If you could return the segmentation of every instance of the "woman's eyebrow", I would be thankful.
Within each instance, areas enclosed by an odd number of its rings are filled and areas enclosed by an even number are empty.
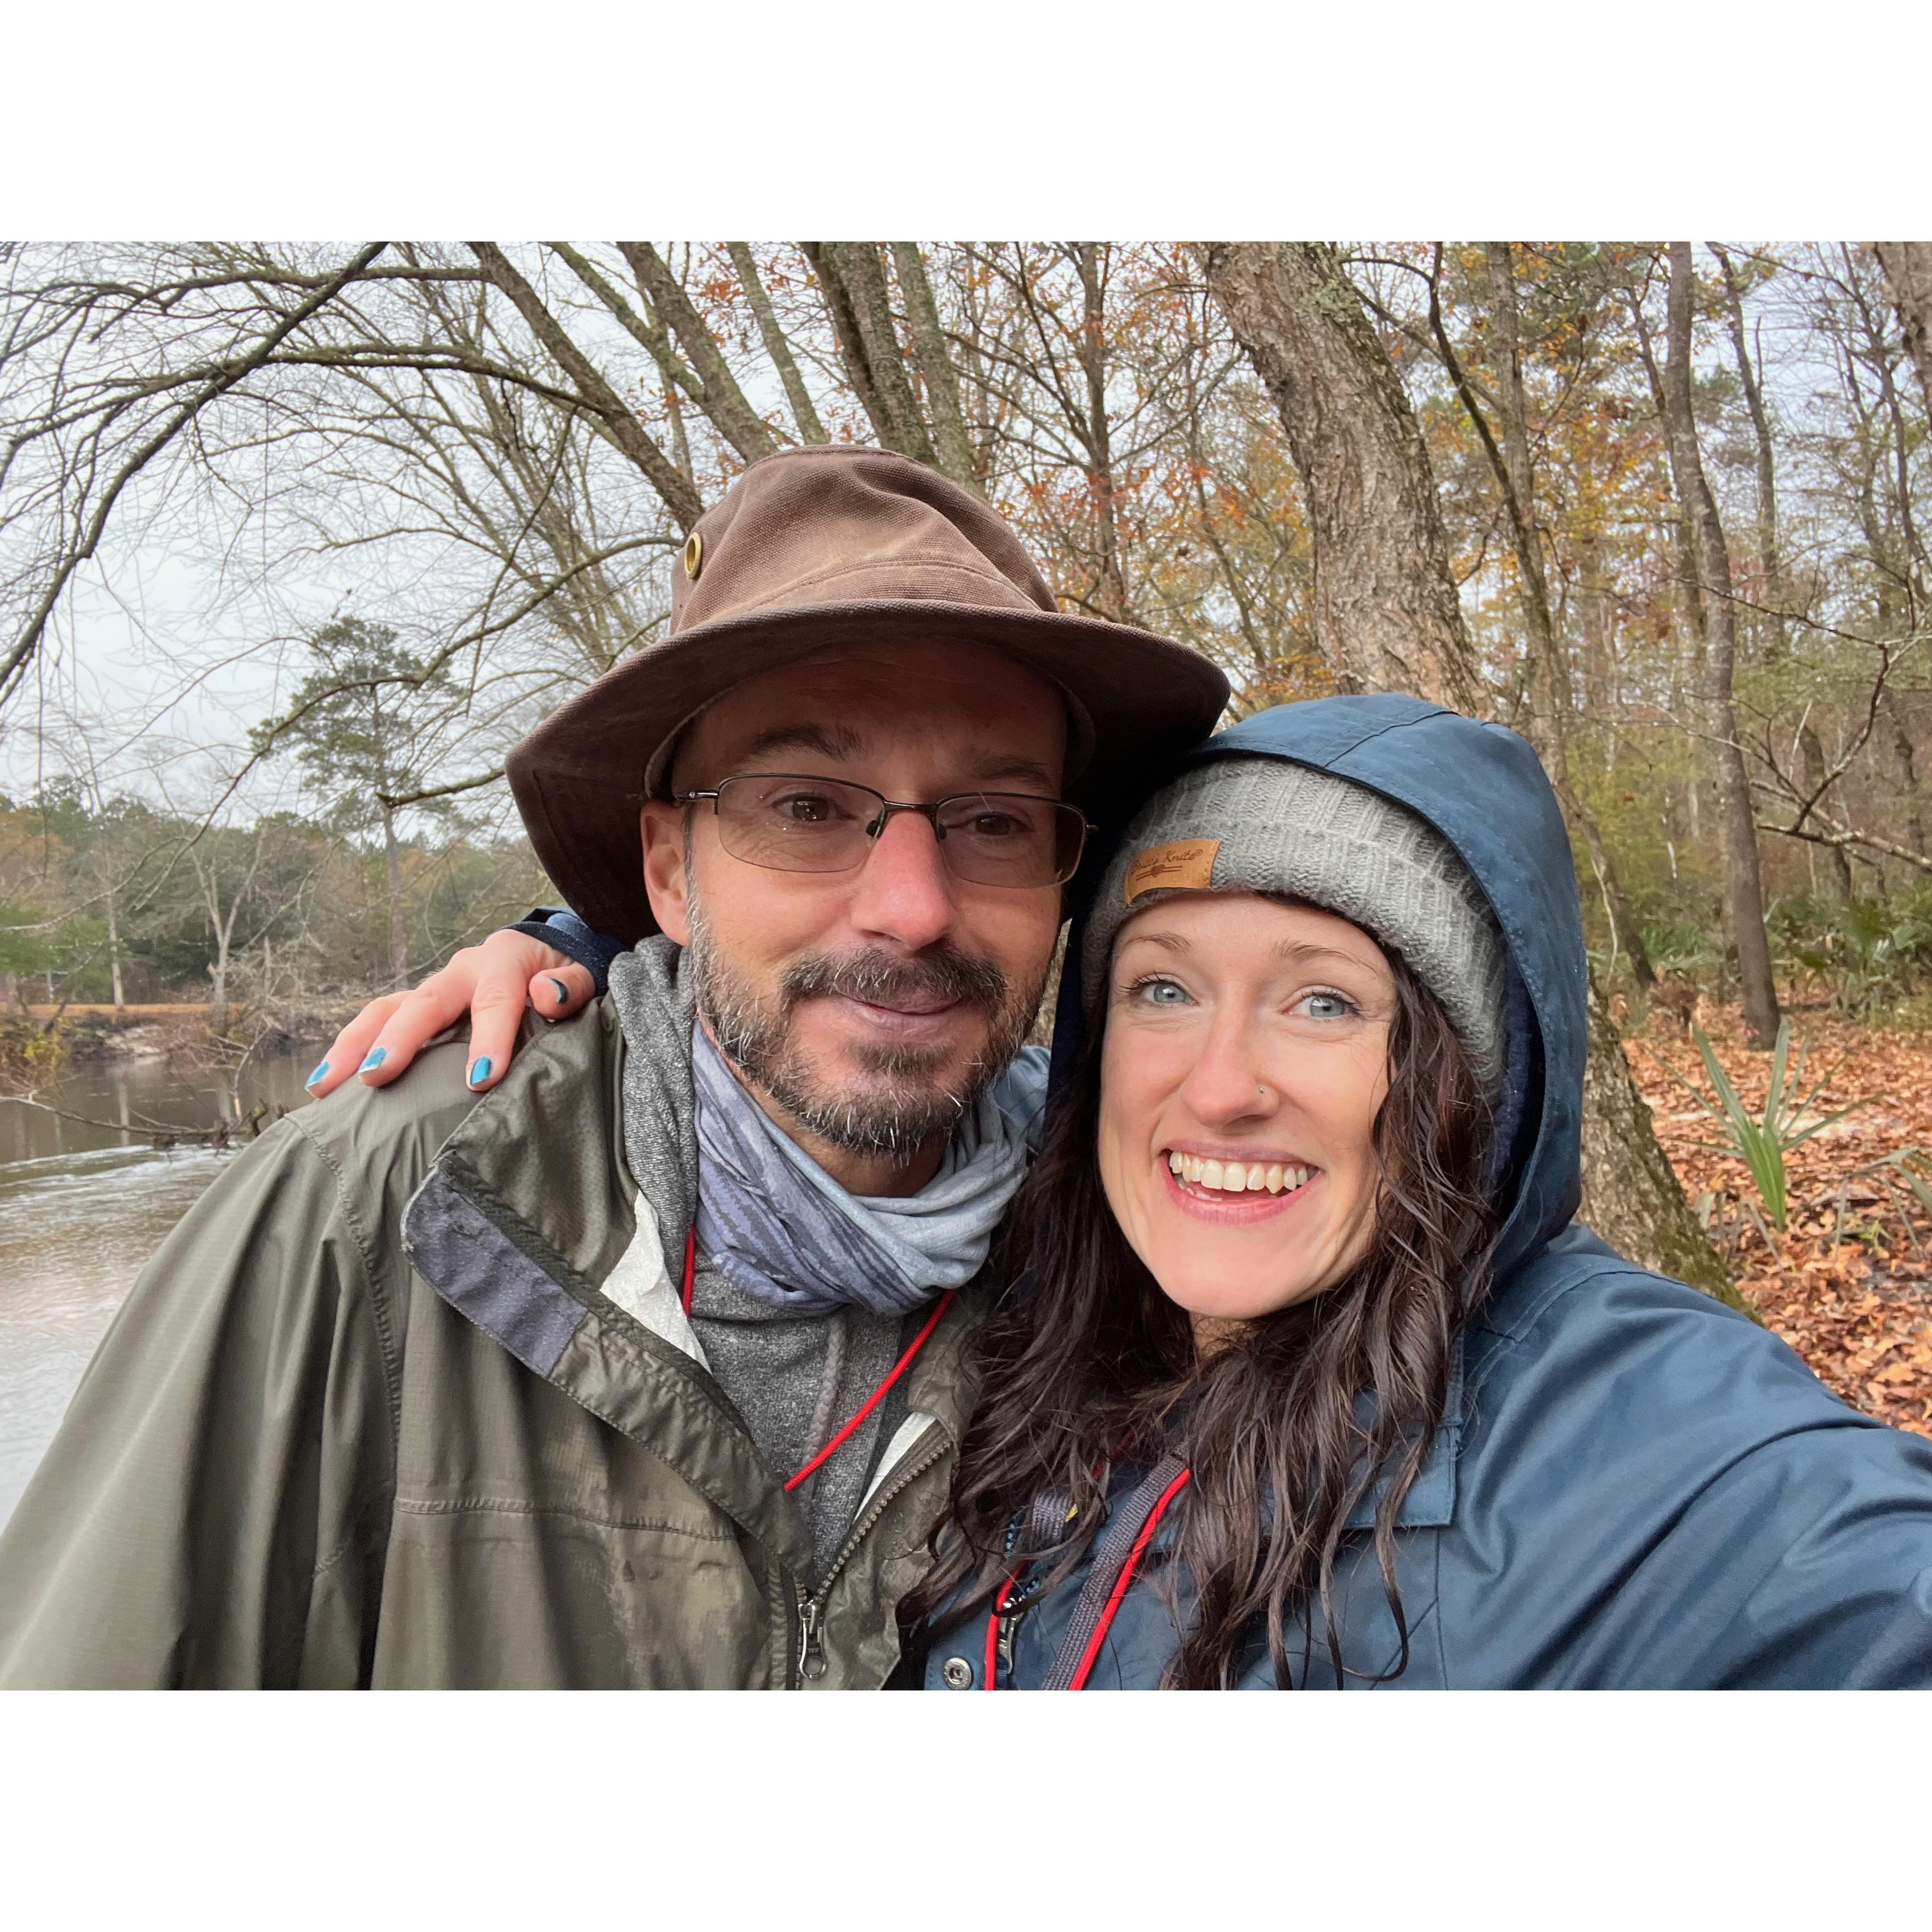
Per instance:
[[[1363,970],[1371,970],[1371,962],[1347,950],[1288,938],[1278,942],[1273,950],[1273,957],[1284,962],[1303,963],[1325,958]],[[1187,954],[1194,951],[1193,942],[1180,933],[1157,929],[1130,932],[1120,943],[1123,952],[1134,944],[1148,944],[1174,954]]]
[[[1324,958],[1335,960],[1359,969],[1367,970],[1371,962],[1346,950],[1304,941],[1285,940],[1278,943],[1274,950],[1275,957],[1283,961],[1302,961]]]

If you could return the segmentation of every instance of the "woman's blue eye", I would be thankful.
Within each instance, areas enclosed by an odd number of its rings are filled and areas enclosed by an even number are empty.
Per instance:
[[[1184,988],[1170,980],[1158,979],[1142,982],[1132,990],[1134,994],[1149,1004],[1174,1004],[1184,1003],[1188,997]]]
[[[1350,1003],[1340,994],[1330,992],[1317,992],[1306,995],[1301,1004],[1310,1016],[1319,1019],[1333,1019],[1346,1017],[1351,1010]]]

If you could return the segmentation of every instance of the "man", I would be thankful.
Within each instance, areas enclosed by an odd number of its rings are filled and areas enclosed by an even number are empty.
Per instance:
[[[670,633],[554,715],[513,755],[512,782],[539,856],[590,926],[629,942],[592,1021],[533,1040],[508,1068],[446,1042],[390,1090],[355,1084],[286,1120],[235,1162],[162,1246],[111,1329],[0,1544],[0,1683],[878,1686],[898,1660],[897,1602],[920,1574],[970,1400],[961,1366],[994,1230],[1024,1170],[1039,1075],[1013,1060],[1038,1000],[1088,820],[1214,723],[1226,681],[1195,653],[1126,628],[1062,614],[1013,535],[982,502],[906,459],[821,447],[765,459],[698,524],[676,569]]]

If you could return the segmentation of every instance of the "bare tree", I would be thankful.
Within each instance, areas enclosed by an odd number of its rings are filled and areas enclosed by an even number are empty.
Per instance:
[[[1918,374],[1929,416],[1932,416],[1932,242],[1881,242],[1873,244],[1888,280],[1909,354]]]
[[[1788,646],[1789,622],[1784,608],[1786,596],[1779,538],[1774,441],[1757,364],[1747,337],[1743,302],[1744,286],[1730,255],[1720,244],[1708,244],[1720,267],[1726,311],[1736,363],[1752,424],[1757,490],[1757,536],[1768,657],[1774,663],[1782,662]],[[1822,796],[1826,758],[1817,730],[1808,711],[1797,727],[1797,743],[1802,758],[1804,785]],[[1826,846],[1828,865],[1837,898],[1849,902],[1854,894],[1849,860],[1842,847]]]
[[[1584,838],[1609,918],[1614,942],[1626,953],[1639,986],[1648,991],[1657,978],[1638,923],[1622,886],[1619,872],[1596,816],[1574,787],[1571,766],[1574,704],[1569,667],[1560,647],[1544,566],[1543,535],[1537,520],[1535,475],[1531,448],[1515,271],[1508,242],[1492,242],[1485,249],[1496,337],[1496,382],[1492,404],[1502,429],[1501,446],[1444,322],[1441,298],[1443,248],[1437,244],[1429,280],[1430,332],[1433,344],[1487,458],[1502,498],[1516,562],[1519,593],[1528,643],[1531,704],[1528,725],[1570,824]]]
[[[1669,321],[1664,390],[1672,471],[1694,548],[1706,621],[1706,700],[1717,782],[1726,884],[1748,1030],[1756,1044],[1768,1046],[1777,1031],[1780,1012],[1765,922],[1762,879],[1750,783],[1732,701],[1737,653],[1736,610],[1728,547],[1715,499],[1706,478],[1699,445],[1692,392],[1692,337],[1694,284],[1690,243],[1670,244]]]

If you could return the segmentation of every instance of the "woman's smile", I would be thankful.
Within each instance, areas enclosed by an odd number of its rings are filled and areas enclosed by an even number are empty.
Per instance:
[[[1165,1156],[1171,1194],[1185,1209],[1220,1220],[1232,1215],[1240,1220],[1261,1220],[1282,1212],[1304,1197],[1320,1178],[1322,1170],[1312,1162],[1262,1151],[1249,1152],[1244,1157],[1206,1156],[1179,1148],[1168,1148]]]

